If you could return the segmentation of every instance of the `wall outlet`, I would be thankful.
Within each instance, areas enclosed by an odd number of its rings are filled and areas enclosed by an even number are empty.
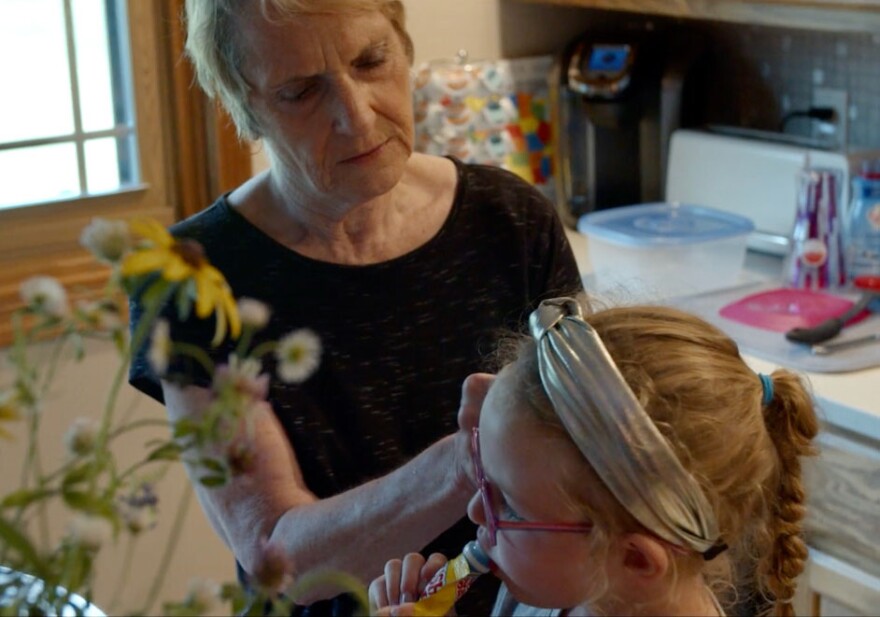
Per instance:
[[[813,121],[813,136],[832,145],[837,149],[845,149],[848,144],[848,127],[849,117],[848,92],[843,90],[819,87],[814,87],[812,97],[812,107],[829,107],[834,109],[836,118],[831,122]]]

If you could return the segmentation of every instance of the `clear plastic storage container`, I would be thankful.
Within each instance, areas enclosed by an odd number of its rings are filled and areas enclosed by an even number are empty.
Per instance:
[[[647,203],[603,210],[583,215],[578,222],[578,231],[587,236],[588,253],[595,280],[595,288],[587,290],[627,298],[661,298],[694,294],[732,286],[737,283],[745,255],[747,237],[754,228],[753,222],[748,218],[702,206],[668,203]]]

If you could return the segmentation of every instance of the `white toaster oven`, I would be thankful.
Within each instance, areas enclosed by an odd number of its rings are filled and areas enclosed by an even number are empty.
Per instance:
[[[843,191],[840,204],[849,205],[850,175],[858,171],[863,160],[880,157],[880,150],[861,150],[844,153],[816,149],[804,146],[681,128],[673,133],[670,143],[665,189],[665,201],[707,206],[746,216],[754,222],[755,230],[748,239],[748,248],[778,255],[786,254],[796,212],[796,180],[798,171],[808,166],[838,169],[843,175]]]

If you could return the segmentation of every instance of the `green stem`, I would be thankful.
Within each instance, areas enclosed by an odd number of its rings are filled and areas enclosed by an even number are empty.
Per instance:
[[[262,358],[262,356],[272,352],[277,348],[277,341],[265,341],[259,345],[252,351],[251,356],[258,359]]]
[[[191,502],[193,491],[191,484],[187,483],[185,489],[182,501],[178,509],[171,532],[164,550],[159,567],[150,589],[143,609],[136,614],[149,615],[153,605],[158,596],[165,578],[167,574],[173,551],[178,547],[178,542],[189,506]]]
[[[71,333],[67,330],[54,347],[52,354],[49,361],[46,374],[41,392],[41,398],[47,394],[56,374],[61,354],[61,352],[68,341]]]
[[[120,594],[126,586],[127,579],[129,575],[134,553],[134,549],[138,536],[130,535],[128,539],[122,565],[113,596],[108,607],[108,614],[119,614],[117,610],[117,606],[120,600]]]
[[[251,326],[245,326],[237,344],[235,351],[235,354],[240,357],[245,357],[245,353],[253,338],[254,330]]]
[[[212,375],[214,368],[213,362],[203,348],[189,343],[179,342],[173,342],[172,345],[173,352],[188,355],[199,363],[208,375]]]
[[[121,435],[130,431],[146,426],[157,426],[168,427],[168,420],[145,418],[140,420],[130,422],[122,423],[119,428],[109,433],[108,438],[108,442]]]
[[[168,284],[154,302],[148,303],[133,335],[127,352],[124,356],[116,373],[106,400],[101,424],[96,442],[96,451],[101,452],[106,448],[116,403],[120,389],[127,374],[132,354],[142,346],[167,299],[174,291],[175,285]]]
[[[114,488],[122,485],[127,478],[140,468],[152,463],[164,462],[166,461],[152,460],[141,460],[136,463],[120,474],[114,480]]]

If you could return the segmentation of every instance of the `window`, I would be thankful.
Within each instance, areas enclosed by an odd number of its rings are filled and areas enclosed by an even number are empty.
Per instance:
[[[105,193],[138,186],[139,176],[128,33],[125,2],[118,0],[4,0],[0,5],[0,56],[8,60],[0,66],[0,83],[22,85],[16,91],[23,95],[0,97],[0,117],[8,120],[0,125],[0,167],[7,178],[0,185],[0,209]],[[28,62],[12,62],[24,49],[40,49],[40,54],[27,54]],[[51,174],[41,173],[46,168],[54,170]]]
[[[46,274],[58,277],[72,293],[101,285],[107,274],[79,245],[79,234],[93,217],[152,216],[167,224],[173,221],[175,196],[169,181],[171,163],[168,156],[172,115],[168,97],[165,39],[162,11],[180,0],[0,0],[0,76],[3,92],[0,102],[0,345],[9,341],[9,312],[19,305],[18,285],[31,275]]]

